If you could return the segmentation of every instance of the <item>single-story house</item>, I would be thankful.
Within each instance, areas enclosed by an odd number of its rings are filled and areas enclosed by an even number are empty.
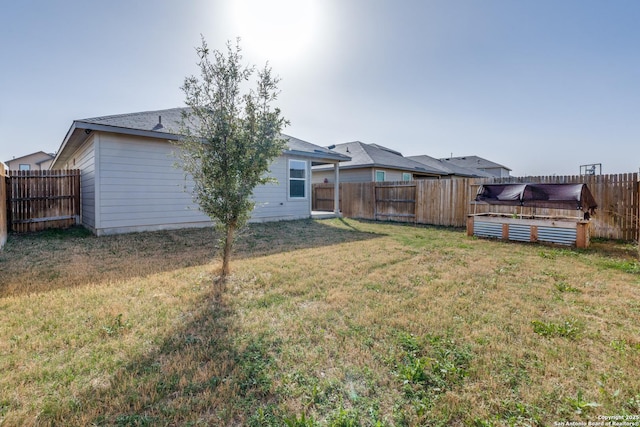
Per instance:
[[[71,125],[52,164],[50,169],[81,169],[81,223],[98,235],[180,228],[211,226],[211,220],[198,209],[192,198],[193,181],[180,169],[174,166],[178,160],[174,153],[180,148],[171,143],[180,139],[178,131],[183,109],[174,108],[164,110],[115,115],[76,120]],[[288,148],[271,164],[270,173],[278,182],[258,186],[253,195],[256,206],[250,219],[255,222],[307,218],[311,216],[311,187],[312,165],[329,165],[334,171],[334,178],[339,181],[337,163],[350,160],[349,156],[283,134]],[[336,188],[335,201],[340,196]],[[338,213],[337,202],[333,213]]]
[[[48,170],[54,158],[55,154],[46,153],[41,151],[8,160],[4,162],[9,170]]]
[[[441,159],[443,162],[468,169],[475,169],[489,174],[494,177],[509,177],[510,175],[511,169],[502,165],[474,155],[472,156],[453,157]]]
[[[438,179],[450,174],[442,169],[432,167],[404,157],[399,152],[377,144],[369,144],[357,141],[328,146],[328,148],[351,158],[352,160],[341,162],[339,166],[340,182],[406,181],[421,179]],[[330,166],[319,165],[313,167],[313,183],[334,183],[333,172]]]
[[[427,155],[418,155],[414,156],[407,156],[406,158],[426,165],[432,168],[437,168],[449,173],[449,177],[471,178],[480,177],[494,177],[490,173],[477,169],[467,168],[458,166],[453,163],[431,157]]]

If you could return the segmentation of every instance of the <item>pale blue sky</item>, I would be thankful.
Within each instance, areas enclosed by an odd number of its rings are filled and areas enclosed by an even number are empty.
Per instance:
[[[211,48],[223,49],[227,40],[241,36],[245,63],[263,65],[267,59],[282,80],[279,104],[291,124],[284,132],[322,146],[356,140],[388,146],[408,155],[426,154],[436,157],[478,155],[510,167],[513,175],[578,174],[580,164],[601,163],[604,173],[635,172],[640,165],[640,2],[635,0],[272,0],[266,9],[258,0],[113,0],[101,2],[73,0],[24,0],[4,3],[0,13],[0,161],[38,151],[57,151],[73,119],[183,106],[183,94],[179,89],[185,76],[196,72],[195,47],[203,33]]]

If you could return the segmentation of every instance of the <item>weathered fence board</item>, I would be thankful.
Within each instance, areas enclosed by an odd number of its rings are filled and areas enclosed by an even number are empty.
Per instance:
[[[64,228],[80,223],[80,170],[46,170],[44,171],[11,171],[8,180],[6,199],[9,206],[8,213],[8,222],[11,232],[27,232],[38,231],[50,228]]]
[[[8,233],[7,218],[8,211],[7,200],[7,185],[6,172],[3,164],[0,162],[0,248],[1,250],[6,242]]]
[[[521,177],[498,178],[481,180],[476,180],[475,184],[490,183],[582,183],[587,184],[598,206],[596,213],[592,220],[591,236],[596,237],[629,241],[638,239],[640,211],[638,177],[638,173],[626,173],[617,175],[557,176]],[[571,211],[552,209],[541,209],[523,208],[523,214],[531,214],[553,216],[571,215]],[[489,212],[514,213],[514,207],[480,205],[476,205],[472,207],[472,212],[482,213]],[[574,216],[579,216],[580,212],[574,212]],[[516,213],[520,213],[520,208],[517,208]]]
[[[417,223],[448,226],[463,226],[466,222],[467,211],[465,207],[470,199],[470,183],[468,179],[447,179],[445,180],[426,180],[416,181],[418,185],[418,190],[417,194],[418,198],[417,205]]]
[[[417,180],[410,183],[340,183],[340,205],[342,213],[345,217],[412,222],[423,224],[464,227],[468,214],[489,212],[534,214],[544,216],[578,216],[582,213],[563,210],[536,208],[534,212],[527,208],[522,213],[520,208],[513,207],[478,204],[473,203],[479,185],[486,183],[586,183],[599,206],[592,220],[592,237],[627,240],[637,240],[640,214],[640,200],[637,172],[615,175],[576,176],[510,177],[511,178]],[[314,184],[313,210],[333,210],[333,184]]]
[[[416,183],[409,184],[405,182],[397,183],[374,183],[374,219],[381,220],[408,222],[415,222],[416,218]]]
[[[334,211],[334,195],[333,184],[319,184],[314,187],[314,191],[312,191],[312,202],[313,210],[324,211]],[[342,190],[342,183],[340,186],[340,190]]]
[[[371,182],[357,183],[340,184],[339,192],[341,209],[344,216],[354,218],[373,219],[375,215],[375,206],[374,201],[375,183]],[[323,194],[323,198],[327,198],[330,193],[333,198],[333,184],[316,184],[314,187],[314,192],[317,190],[319,194]],[[314,208],[314,210],[322,210],[333,211],[333,202],[321,202],[325,204],[318,208]]]

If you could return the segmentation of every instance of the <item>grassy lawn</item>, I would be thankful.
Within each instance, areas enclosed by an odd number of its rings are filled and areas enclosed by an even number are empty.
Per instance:
[[[599,417],[640,413],[640,272],[633,245],[596,241],[588,251],[474,239],[459,230],[335,219],[252,225],[239,243],[232,278],[222,299],[212,297],[211,283],[217,268],[210,230],[171,231],[96,238],[79,229],[11,237],[0,258],[0,425],[217,425],[294,426],[549,425],[564,421],[600,421]]]

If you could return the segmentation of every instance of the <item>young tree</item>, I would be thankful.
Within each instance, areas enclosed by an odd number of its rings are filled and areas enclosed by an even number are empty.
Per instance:
[[[230,271],[230,259],[235,235],[246,223],[254,206],[252,195],[255,186],[274,180],[267,175],[272,161],[281,154],[286,145],[279,133],[288,123],[282,116],[280,110],[271,106],[277,97],[279,79],[273,76],[268,64],[257,73],[257,88],[242,92],[242,86],[255,73],[255,68],[241,65],[242,56],[238,38],[235,47],[228,41],[226,55],[214,49],[211,61],[209,48],[203,36],[201,47],[196,48],[199,60],[200,77],[191,76],[186,78],[181,88],[185,94],[185,103],[189,108],[184,112],[180,132],[184,137],[179,143],[180,166],[193,177],[194,185],[194,199],[199,205],[200,209],[212,219],[221,236],[222,267],[219,280],[223,287]]]

